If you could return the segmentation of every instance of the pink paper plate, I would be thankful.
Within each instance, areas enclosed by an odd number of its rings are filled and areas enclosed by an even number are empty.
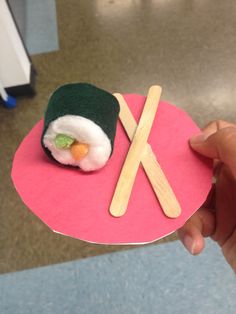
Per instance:
[[[191,150],[188,144],[189,137],[199,132],[198,128],[189,116],[178,108],[165,102],[160,102],[153,126],[148,140],[168,180],[171,185],[182,208],[182,214],[176,219],[168,218],[164,215],[157,199],[141,166],[140,165],[129,202],[126,214],[119,218],[112,217],[109,213],[109,207],[121,169],[127,153],[130,143],[120,122],[118,124],[113,155],[106,166],[99,171],[91,173],[83,173],[77,169],[64,167],[50,160],[45,155],[40,145],[40,138],[44,121],[38,122],[23,141],[15,154],[12,171],[12,178],[15,186],[24,203],[46,224],[53,230],[68,236],[90,242],[108,244],[148,243],[163,237],[173,232],[182,226],[186,221],[204,202],[211,187],[212,169],[212,161],[202,157]],[[134,116],[138,122],[146,97],[138,95],[125,95],[126,100]]]

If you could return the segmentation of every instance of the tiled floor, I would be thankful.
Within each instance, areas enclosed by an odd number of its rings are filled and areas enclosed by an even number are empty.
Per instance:
[[[38,73],[37,86],[37,95],[33,98],[24,98],[19,100],[18,107],[12,111],[0,107],[0,119],[1,155],[0,164],[1,174],[0,197],[1,201],[0,218],[0,272],[6,272],[64,261],[122,249],[121,247],[96,246],[54,234],[42,223],[27,210],[13,188],[10,176],[11,165],[14,152],[23,138],[37,121],[42,117],[49,95],[60,84],[76,81],[88,81],[111,92],[118,91],[123,93],[130,92],[146,94],[149,86],[158,82],[163,88],[163,98],[187,111],[201,127],[210,120],[218,118],[226,119],[236,122],[236,108],[235,104],[236,94],[236,40],[235,36],[236,20],[236,2],[232,0],[222,1],[168,0],[164,1],[118,0],[57,0],[57,15],[59,30],[60,51],[33,56],[33,61]]]

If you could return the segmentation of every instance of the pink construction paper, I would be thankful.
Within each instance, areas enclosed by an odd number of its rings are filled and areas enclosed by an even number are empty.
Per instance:
[[[199,129],[188,115],[180,109],[165,102],[160,102],[148,142],[151,144],[152,148],[182,207],[182,214],[176,219],[168,218],[164,215],[157,199],[141,166],[140,165],[129,202],[126,214],[119,218],[112,217],[109,213],[109,207],[121,169],[127,153],[130,143],[120,122],[118,124],[113,155],[105,167],[97,172],[89,173],[84,173],[77,169],[65,167],[51,161],[44,153],[40,145],[40,138],[44,121],[38,122],[23,141],[15,154],[12,171],[12,178],[16,189],[24,202],[31,210],[37,216],[54,231],[89,242],[108,244],[149,243],[163,237],[173,232],[182,226],[186,221],[204,202],[211,187],[212,169],[212,162],[193,152],[188,145],[189,137],[199,132]],[[145,97],[138,95],[128,94],[125,98],[134,116],[138,121],[144,105]]]

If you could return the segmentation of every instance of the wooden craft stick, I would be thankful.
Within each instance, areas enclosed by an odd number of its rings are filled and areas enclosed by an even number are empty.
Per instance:
[[[123,166],[121,172],[112,201],[110,207],[110,212],[113,216],[118,217],[122,216],[126,211],[129,199],[133,185],[136,175],[147,140],[153,123],[159,102],[161,93],[161,87],[157,86],[152,86],[149,90],[148,94],[141,117],[128,152]]]
[[[155,155],[152,150],[151,146],[147,143],[141,158],[141,162],[154,191],[159,201],[163,211],[166,216],[170,218],[175,218],[179,216],[181,212],[181,208],[179,203],[170,185],[157,160]],[[120,105],[120,113],[119,117],[130,140],[132,141],[136,130],[137,126],[136,122],[125,100],[121,94],[115,93],[114,95],[117,99]]]

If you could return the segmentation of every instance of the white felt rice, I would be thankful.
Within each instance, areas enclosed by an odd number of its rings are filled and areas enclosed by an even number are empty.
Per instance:
[[[111,153],[111,144],[109,139],[102,129],[96,124],[92,121],[83,117],[79,116],[71,115],[66,115],[59,118],[50,123],[48,128],[44,136],[43,142],[45,146],[50,150],[53,156],[56,160],[62,164],[68,165],[79,166],[82,170],[87,171],[97,170],[105,165],[109,158]],[[89,145],[89,151],[87,155],[80,161],[74,160],[70,152],[70,149],[58,149],[55,145],[54,141],[57,134],[63,134],[75,138],[78,142],[85,143]]]

